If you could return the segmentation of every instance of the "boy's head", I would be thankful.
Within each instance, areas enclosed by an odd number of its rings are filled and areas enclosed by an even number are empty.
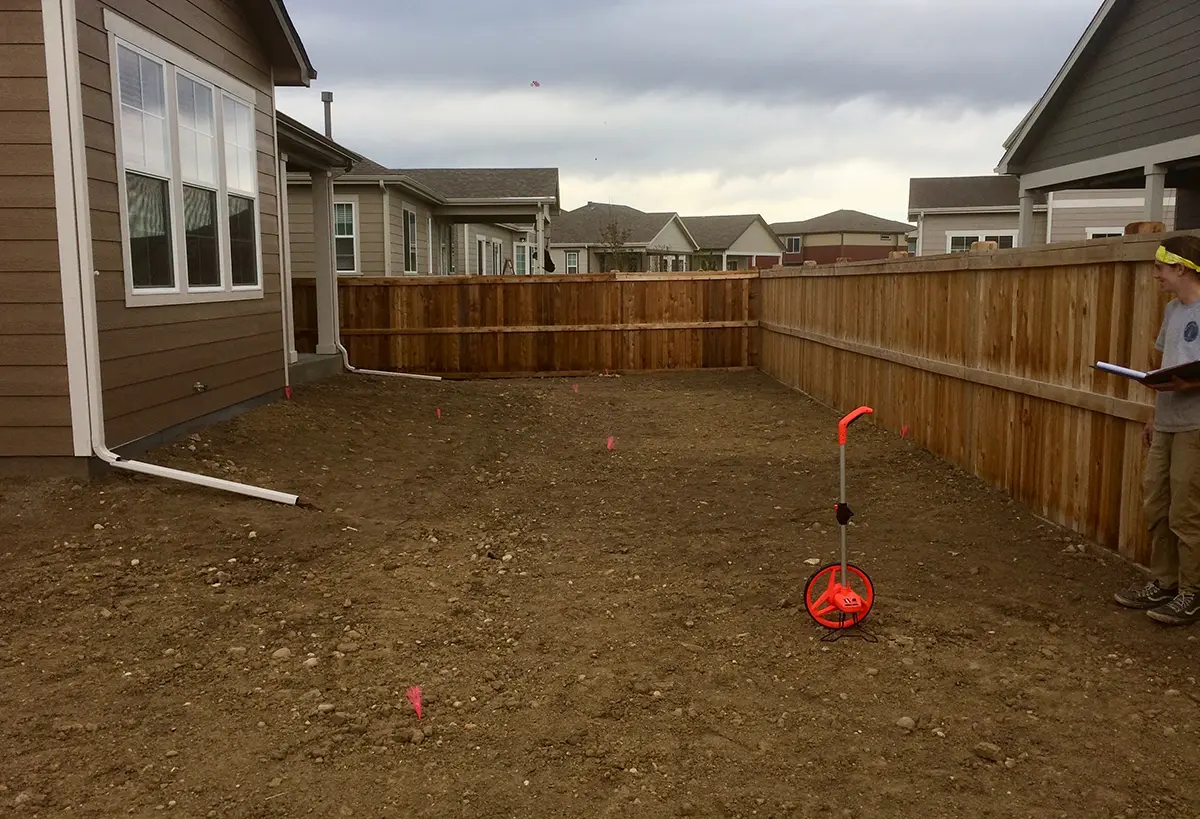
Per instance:
[[[1157,250],[1155,266],[1155,276],[1160,283],[1161,289],[1170,293],[1179,294],[1181,288],[1193,288],[1200,284],[1200,237],[1189,235],[1169,237]]]

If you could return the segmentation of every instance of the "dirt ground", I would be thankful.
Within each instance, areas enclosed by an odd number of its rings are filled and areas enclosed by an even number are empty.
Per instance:
[[[92,483],[5,481],[0,492],[0,814],[25,816],[420,817],[1173,817],[1200,817],[1200,687],[1196,629],[1167,629],[1110,603],[1110,592],[1140,575],[1118,558],[1039,521],[1026,509],[867,421],[855,427],[849,449],[852,558],[872,575],[878,598],[867,624],[881,639],[825,642],[801,604],[811,560],[836,558],[837,415],[755,372],[463,383],[341,377],[149,454],[147,460],[300,493],[314,508],[286,507],[137,475],[115,474]],[[423,714],[419,721],[404,692],[421,685]]]

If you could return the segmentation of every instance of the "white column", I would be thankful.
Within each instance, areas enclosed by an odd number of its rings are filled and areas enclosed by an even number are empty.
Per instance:
[[[427,224],[427,230],[428,266],[427,275],[434,275],[434,246],[433,223],[432,216],[429,216]]]
[[[536,248],[533,254],[536,260],[536,266],[537,272],[542,272],[542,254],[545,235],[544,206],[539,204],[537,209],[536,222]],[[534,265],[531,261],[530,272],[534,273]]]
[[[384,265],[384,276],[391,276],[393,267],[392,259],[391,232],[391,216],[390,193],[389,188],[381,181],[379,185],[382,193],[383,221]]]
[[[1020,195],[1020,205],[1018,246],[1027,247],[1034,244],[1034,192],[1022,189]]]
[[[1152,222],[1163,222],[1164,208],[1165,182],[1167,170],[1164,166],[1148,165],[1145,170],[1145,205],[1144,220]]]
[[[727,251],[722,251],[722,265],[721,270],[723,271],[728,270],[728,256]]]
[[[334,261],[333,222],[333,187],[329,171],[313,171],[311,175],[312,183],[314,234],[314,264],[316,288],[318,331],[317,354],[332,355],[338,352],[336,347],[337,319],[336,311],[337,279]]]
[[[290,234],[287,176],[287,153],[280,153],[278,167],[279,191],[280,261],[282,282],[281,286],[283,306],[286,362],[295,364],[299,359],[295,344],[295,328],[293,294],[293,283],[291,263]]]

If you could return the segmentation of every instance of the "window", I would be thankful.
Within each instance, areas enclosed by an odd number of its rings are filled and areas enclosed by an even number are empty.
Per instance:
[[[485,241],[483,237],[477,237],[477,273],[480,275],[486,275],[486,264]]]
[[[106,9],[105,25],[109,35],[123,240],[127,306],[258,298],[263,296],[260,246],[258,174],[253,89]]]
[[[947,253],[968,252],[973,243],[979,241],[995,241],[1000,249],[1009,249],[1015,246],[1017,231],[998,231],[989,233],[982,231],[973,232],[953,231],[947,231]]]
[[[412,273],[418,272],[417,238],[416,215],[415,211],[403,207],[402,211],[404,223],[405,272]]]
[[[890,234],[880,234],[880,240],[884,242],[890,242],[893,240],[893,236]]]
[[[802,252],[802,237],[794,236],[796,237],[787,237],[786,242],[787,253],[798,253]]]
[[[579,251],[571,251],[566,253],[566,263],[565,265],[567,274],[577,274],[579,271]]]
[[[494,241],[492,243],[492,270],[498,275],[503,271],[502,256],[502,246],[500,242]]]
[[[1086,228],[1086,237],[1088,240],[1120,237],[1124,236],[1124,228],[1116,227],[1108,228]]]
[[[739,269],[738,264],[739,264],[737,259],[728,259],[727,262],[726,269],[730,271],[736,271]]]
[[[334,201],[334,238],[335,264],[337,272],[343,274],[359,273],[357,235],[357,203],[353,201]]]
[[[917,237],[908,237],[907,244],[907,249],[909,253],[915,255],[917,251],[917,247],[918,241]]]

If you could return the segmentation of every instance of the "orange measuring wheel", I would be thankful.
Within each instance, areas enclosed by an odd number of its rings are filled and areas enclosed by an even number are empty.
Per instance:
[[[810,616],[819,624],[831,629],[843,629],[852,627],[862,622],[871,611],[874,601],[874,589],[870,577],[858,567],[852,564],[846,564],[844,576],[841,563],[833,563],[820,568],[808,581],[805,588],[805,606]]]
[[[846,446],[849,426],[862,417],[873,412],[869,406],[861,406],[841,419],[838,426],[838,439],[840,455],[840,490],[839,501],[835,507],[835,515],[840,531],[841,560],[818,569],[805,585],[805,606],[808,613],[817,623],[832,630],[824,639],[837,639],[845,630],[859,626],[872,609],[874,601],[874,588],[869,576],[859,568],[847,563],[846,529],[853,515],[846,498]],[[874,636],[863,630],[864,638],[874,642]]]

